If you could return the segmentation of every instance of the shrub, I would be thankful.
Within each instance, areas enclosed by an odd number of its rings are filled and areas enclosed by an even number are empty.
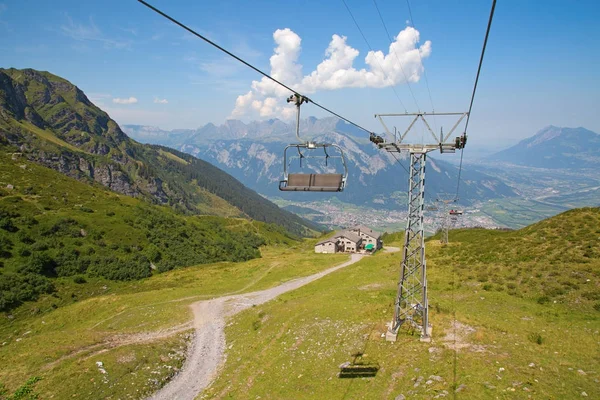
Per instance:
[[[537,301],[540,304],[545,304],[549,302],[550,302],[550,298],[547,296],[542,296],[538,298]]]
[[[17,239],[22,243],[27,244],[32,244],[36,241],[30,237],[28,234],[22,231],[19,231],[16,235]]]
[[[31,250],[34,251],[44,251],[48,250],[49,247],[47,242],[43,241],[38,241],[31,246]]]
[[[29,273],[25,273],[21,275],[11,274],[0,275],[0,311],[7,311],[17,306],[26,301],[36,300],[40,294],[47,293],[53,293],[54,287],[50,280],[37,274]]]
[[[79,275],[74,277],[73,282],[77,284],[83,284],[87,282],[85,278],[83,276]]]
[[[18,270],[21,273],[28,273],[40,275],[51,276],[55,275],[55,270],[56,264],[54,260],[46,253],[35,253],[31,255],[27,263],[21,266]]]
[[[537,343],[535,344],[541,345],[543,344],[545,340],[540,333],[532,333],[528,335],[528,339],[533,343]]]
[[[12,255],[10,251],[13,247],[13,245],[12,241],[8,238],[0,235],[0,257],[3,258],[10,258]]]
[[[31,255],[31,253],[30,249],[26,247],[23,247],[18,250],[18,254],[23,257],[27,257]]]

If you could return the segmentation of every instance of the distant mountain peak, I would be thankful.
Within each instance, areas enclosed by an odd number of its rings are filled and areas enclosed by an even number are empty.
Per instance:
[[[582,127],[573,128],[548,125],[532,136],[523,140],[514,146],[497,153],[490,158],[494,160],[504,161],[512,164],[543,168],[600,168],[600,135]]]

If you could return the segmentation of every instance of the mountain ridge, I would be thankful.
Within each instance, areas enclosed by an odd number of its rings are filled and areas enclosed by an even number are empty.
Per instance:
[[[298,198],[318,198],[319,194],[311,193],[284,193],[278,191],[278,183],[283,174],[283,151],[286,144],[298,142],[295,136],[295,125],[277,120],[278,130],[276,134],[271,134],[271,121],[254,121],[247,124],[237,121],[234,126],[241,126],[246,135],[228,133],[233,124],[217,126],[212,123],[209,127],[215,134],[207,135],[203,127],[196,130],[196,135],[175,137],[168,131],[152,128],[124,125],[126,132],[140,141],[157,142],[193,155],[220,167],[263,195],[287,199]],[[301,136],[323,142],[332,143],[341,147],[345,154],[349,171],[348,185],[345,191],[332,195],[343,201],[359,205],[392,208],[404,203],[408,182],[405,170],[395,164],[400,163],[408,170],[407,159],[397,160],[389,153],[380,150],[371,144],[366,136],[356,128],[334,117],[319,119],[309,117],[301,120]],[[512,197],[516,195],[512,189],[496,178],[464,168],[461,175],[462,179],[460,198],[466,203],[476,198]],[[439,158],[430,158],[427,170],[428,193],[455,192],[458,177],[458,167]],[[319,163],[310,170],[319,172],[332,171],[331,165],[326,166]],[[298,168],[297,161],[288,167]]]
[[[81,90],[66,80],[47,72],[42,72],[31,69],[0,69],[0,139],[3,145],[23,154],[29,159],[82,181],[95,182],[117,192],[144,199],[153,203],[169,205],[183,213],[234,216],[246,216],[260,221],[277,223],[297,235],[304,235],[319,227],[293,214],[279,208],[218,168],[206,162],[168,148],[140,144],[129,138],[109,115],[94,105]],[[198,184],[198,180],[209,186],[204,187]]]
[[[582,127],[573,128],[548,125],[532,136],[521,141],[517,144],[509,148],[496,153],[490,156],[490,160],[507,162],[512,164],[532,167],[553,169],[560,168],[572,168],[576,169],[587,168],[600,168],[600,135]]]

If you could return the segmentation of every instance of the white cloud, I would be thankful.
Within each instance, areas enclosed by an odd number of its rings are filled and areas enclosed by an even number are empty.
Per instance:
[[[97,42],[103,44],[104,48],[109,49],[125,49],[131,47],[132,41],[130,40],[119,40],[106,37],[96,25],[90,16],[88,24],[80,23],[75,22],[69,15],[66,15],[67,20],[67,24],[62,25],[60,28],[63,33],[75,40],[83,42]]]
[[[114,98],[112,99],[113,103],[120,104],[134,104],[138,102],[138,99],[134,97],[130,97],[128,98]]]
[[[156,97],[154,99],[154,103],[159,104],[168,104],[168,100],[166,99],[160,99]]]
[[[360,52],[348,45],[346,37],[334,34],[326,50],[324,60],[309,74],[303,76],[302,65],[297,63],[301,48],[301,38],[289,28],[274,31],[273,38],[276,44],[273,55],[270,59],[271,76],[301,93],[310,94],[320,90],[335,90],[345,88],[380,88],[419,81],[424,69],[421,60],[431,55],[431,42],[427,41],[418,48],[419,32],[410,26],[399,32],[385,53],[381,51],[369,51],[364,58],[367,68],[357,69],[353,66]],[[284,97],[289,96],[289,91],[264,76],[260,81],[253,81],[249,92],[237,97],[235,107],[230,117],[235,118],[250,114],[266,118],[276,116],[290,119],[294,114],[294,108],[285,105]]]

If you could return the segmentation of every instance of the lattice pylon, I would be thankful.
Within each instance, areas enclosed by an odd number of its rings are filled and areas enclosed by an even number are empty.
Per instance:
[[[410,157],[408,216],[401,268],[401,272],[397,295],[395,302],[394,318],[390,325],[389,333],[393,336],[394,341],[400,327],[406,322],[421,332],[421,336],[425,339],[429,337],[427,287],[423,218],[424,204],[424,192],[426,157],[426,152],[411,152]]]

